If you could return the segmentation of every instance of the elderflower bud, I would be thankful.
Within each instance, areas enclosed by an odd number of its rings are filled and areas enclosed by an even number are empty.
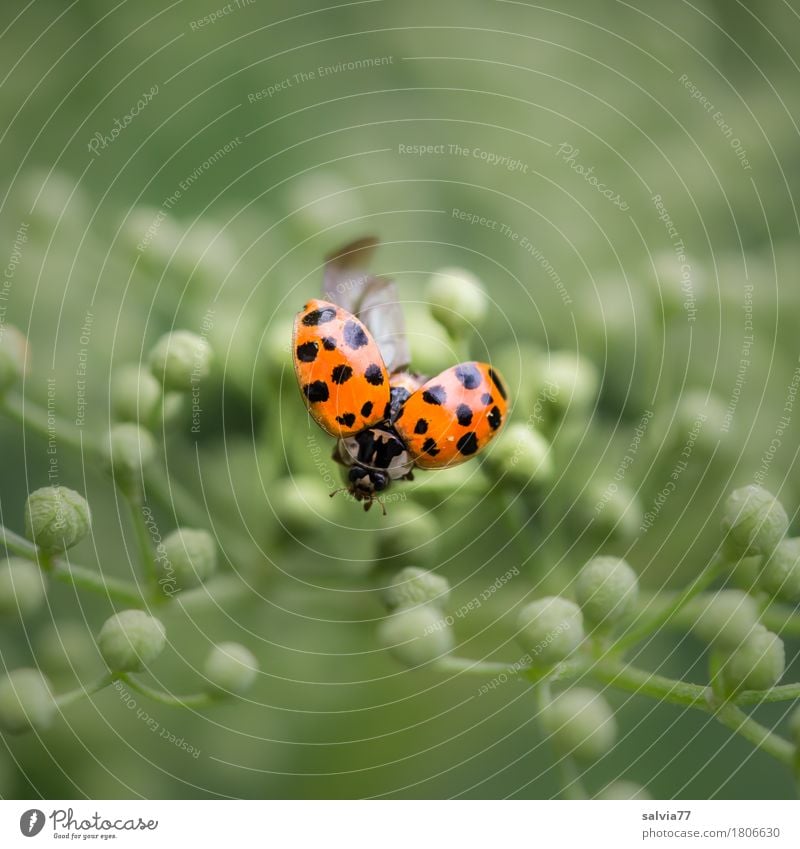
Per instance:
[[[125,423],[112,426],[106,445],[106,461],[116,483],[124,492],[131,493],[137,490],[141,483],[143,469],[152,464],[156,456],[156,443],[150,432],[135,424]]]
[[[550,665],[565,659],[578,647],[584,638],[583,619],[580,608],[575,603],[560,597],[545,597],[525,605],[520,612],[517,621],[517,641],[535,665]]]
[[[732,559],[751,554],[771,554],[787,533],[789,522],[788,517],[782,505],[771,493],[757,485],[749,485],[732,492],[725,505],[722,526],[724,534],[726,550]]]
[[[103,625],[98,636],[98,645],[104,660],[113,672],[131,672],[140,671],[157,658],[165,647],[166,639],[165,628],[160,621],[140,610],[126,610],[111,616]]]
[[[189,331],[177,330],[162,336],[150,352],[149,361],[151,372],[162,384],[165,390],[186,392],[191,389],[192,383],[206,378],[210,372],[211,364],[211,349],[205,338]]]
[[[162,397],[161,386],[152,374],[136,366],[126,366],[115,373],[112,380],[111,395],[112,410],[116,420],[128,422],[147,422],[151,420]]]
[[[427,290],[427,298],[431,315],[438,322],[454,337],[458,337],[483,321],[487,312],[488,299],[477,277],[464,269],[456,268],[443,268],[432,275]]]
[[[430,603],[434,603],[440,607],[446,606],[450,591],[450,585],[446,578],[433,572],[416,567],[406,567],[396,574],[391,584],[383,590],[383,596],[385,604],[390,610]]]
[[[78,492],[61,486],[40,488],[29,495],[25,508],[25,535],[44,551],[54,552],[69,548],[80,542],[89,531],[91,526],[91,516],[88,503]]]
[[[540,384],[537,396],[541,414],[550,419],[561,419],[569,410],[584,411],[591,409],[595,402],[599,393],[600,381],[598,370],[592,362],[572,351],[557,351],[545,357],[541,365]]]
[[[544,710],[542,719],[544,727],[552,737],[555,744],[563,753],[585,760],[596,760],[608,752],[615,745],[617,734],[617,725],[612,709],[602,695],[588,688],[576,687],[558,694]]]
[[[692,629],[699,638],[717,647],[734,649],[745,641],[757,626],[759,613],[758,606],[754,598],[739,590],[722,590],[716,593],[699,597],[692,606],[692,611],[697,610],[695,622]]]
[[[725,660],[722,667],[723,679],[729,691],[744,689],[761,690],[769,689],[779,682],[785,668],[785,653],[783,641],[775,634],[768,631],[764,626],[759,624],[754,627],[748,636]]]
[[[28,339],[15,327],[8,325],[0,326],[0,395],[16,383],[28,372],[29,356]]]
[[[159,559],[159,567],[170,577],[174,577],[179,587],[186,588],[203,583],[213,574],[217,567],[217,546],[211,533],[202,529],[179,528],[169,534],[163,541],[162,558]],[[168,574],[171,569],[172,575]]]
[[[219,695],[240,695],[250,688],[255,681],[258,671],[258,662],[250,650],[240,644],[231,642],[225,642],[214,646],[206,659],[204,667],[204,673],[208,681],[209,690]]]
[[[431,604],[407,608],[401,608],[383,621],[379,627],[378,633],[380,641],[398,662],[410,667],[414,667],[438,660],[451,651],[454,646],[454,640],[447,619],[440,609]]]
[[[775,549],[771,556],[767,559],[759,578],[759,585],[773,595],[780,599],[793,604],[800,603],[800,538],[784,539]]]
[[[545,484],[552,480],[555,471],[551,453],[550,442],[536,430],[524,423],[516,423],[508,426],[498,436],[487,457],[488,462],[498,475],[505,475],[511,480],[523,484],[530,482]]]
[[[0,615],[29,615],[38,610],[44,600],[46,591],[42,571],[36,564],[24,559],[16,557],[12,557],[0,563]]]
[[[610,625],[622,619],[631,612],[638,598],[638,580],[636,574],[626,561],[615,557],[600,556],[592,559],[585,565],[577,577],[576,586],[576,595],[585,619],[595,625]]]
[[[57,707],[52,695],[49,683],[39,670],[31,668],[22,668],[11,672],[0,680],[0,728],[11,733],[19,733],[33,728],[43,729],[50,725],[56,714]]]

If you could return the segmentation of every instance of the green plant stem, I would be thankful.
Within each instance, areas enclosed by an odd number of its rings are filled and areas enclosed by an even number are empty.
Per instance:
[[[603,683],[634,693],[644,695],[659,700],[690,707],[706,708],[708,688],[693,684],[656,675],[604,656],[586,665],[586,673]]]
[[[53,437],[58,441],[86,454],[92,455],[97,453],[97,440],[93,438],[82,439],[81,431],[68,422],[51,414],[44,408],[35,403],[14,394],[9,394],[3,400],[0,409],[24,427],[28,427],[42,436],[46,439]]]
[[[747,690],[739,692],[733,700],[736,704],[743,705],[753,705],[793,700],[800,700],[800,684],[790,684],[788,685],[777,686],[767,690],[761,691]]]
[[[158,572],[150,535],[142,511],[140,502],[133,498],[126,498],[129,507],[139,554],[140,563],[147,584],[151,592],[155,592],[158,588]]]
[[[71,691],[55,697],[55,702],[61,710],[75,702],[92,695],[102,690],[111,684],[116,677],[111,673],[107,673],[89,684],[82,685]]]
[[[7,549],[40,565],[48,575],[54,579],[81,589],[85,589],[137,607],[143,606],[144,600],[137,587],[129,582],[104,576],[93,570],[44,554],[33,543],[0,524],[0,541]]]
[[[676,617],[688,602],[712,584],[714,580],[722,574],[726,565],[724,558],[721,553],[717,552],[709,563],[686,588],[677,594],[672,602],[642,624],[622,634],[613,645],[613,651],[623,651],[628,648],[646,638]]]
[[[128,673],[123,673],[117,676],[133,690],[161,704],[174,707],[198,708],[208,706],[216,700],[212,694],[203,692],[189,695],[177,696],[151,687],[141,682]]]
[[[742,736],[758,748],[768,753],[792,769],[794,761],[795,747],[790,743],[769,730],[743,712],[733,702],[727,701],[712,707],[711,711],[716,719],[738,734]]]

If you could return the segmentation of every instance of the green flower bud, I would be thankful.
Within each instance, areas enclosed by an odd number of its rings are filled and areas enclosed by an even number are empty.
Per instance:
[[[96,641],[85,622],[74,620],[52,622],[37,632],[35,637],[36,659],[43,671],[55,677],[81,677],[85,674],[94,674],[100,667]]]
[[[25,532],[27,537],[43,550],[49,552],[56,552],[73,546],[80,542],[89,531],[91,526],[91,514],[86,500],[77,492],[65,487],[58,486],[40,488],[29,495],[25,508]]]
[[[783,539],[766,561],[759,579],[759,585],[773,596],[793,604],[800,603],[800,538]]]
[[[237,643],[225,642],[214,646],[206,659],[204,667],[204,673],[210,689],[220,695],[240,695],[250,688],[256,679],[259,667],[255,656],[245,647]]]
[[[7,732],[18,733],[34,728],[40,731],[50,725],[56,714],[57,707],[52,695],[48,681],[37,669],[23,668],[11,672],[0,680],[0,728]]]
[[[277,371],[283,368],[292,369],[292,352],[290,343],[293,327],[293,319],[289,318],[274,319],[264,334],[262,342],[262,352],[270,368]]]
[[[146,423],[151,421],[162,398],[161,386],[152,374],[136,366],[126,366],[115,373],[112,380],[111,395],[112,410],[115,419],[126,422]]]
[[[760,624],[754,627],[746,640],[733,650],[724,662],[721,669],[726,688],[730,691],[746,689],[759,690],[769,689],[778,683],[785,669],[785,653],[783,641],[775,634],[770,632]]]
[[[558,419],[564,416],[568,410],[583,411],[591,409],[595,402],[599,393],[600,379],[597,369],[593,363],[572,351],[561,351],[550,354],[541,365],[541,373],[538,380],[539,386],[537,395],[538,413],[548,419]]]
[[[425,604],[432,603],[441,608],[446,606],[450,592],[450,585],[446,578],[433,572],[416,567],[407,567],[398,572],[389,586],[384,589],[383,596],[386,606],[391,610]]]
[[[433,375],[438,373],[458,361],[458,357],[448,333],[443,326],[433,319],[428,311],[411,303],[406,310],[406,332],[411,354],[411,360],[421,373]]]
[[[435,661],[450,652],[454,646],[454,639],[448,623],[452,621],[436,606],[429,604],[408,608],[402,608],[383,621],[379,627],[379,638],[384,647],[389,650],[398,662],[410,667],[414,667]]]
[[[745,641],[757,626],[760,611],[754,598],[739,590],[722,590],[716,593],[699,597],[691,606],[691,611],[695,616],[695,622],[692,629],[699,638],[710,644],[723,649],[734,649]]]
[[[410,557],[419,562],[421,557],[431,558],[435,553],[437,546],[437,538],[440,532],[439,526],[432,512],[414,503],[392,505],[387,522],[382,528],[378,540],[378,558]]]
[[[211,349],[205,338],[189,331],[178,330],[166,334],[160,338],[150,352],[149,361],[151,372],[162,384],[166,391],[188,392],[193,384],[209,376],[211,365]]]
[[[124,492],[131,493],[138,491],[141,485],[143,470],[154,462],[157,450],[155,441],[150,432],[136,424],[125,423],[112,426],[106,445],[106,461],[116,483]]]
[[[585,514],[592,527],[593,532],[598,539],[606,541],[610,535],[619,540],[632,540],[639,532],[645,519],[641,504],[633,490],[623,483],[608,483],[602,484],[598,481],[589,487],[582,501]]]
[[[550,443],[537,431],[524,423],[514,423],[505,428],[496,439],[487,456],[490,466],[499,475],[506,475],[510,480],[523,484],[530,482],[545,484],[552,480],[554,472]]]
[[[764,562],[764,558],[758,555],[753,555],[739,558],[729,563],[732,582],[738,587],[748,593],[752,592],[757,588],[761,572]]]
[[[20,380],[29,370],[29,351],[27,338],[15,327],[8,325],[0,325],[0,395]]]
[[[683,442],[692,434],[695,446],[710,452],[714,450],[719,442],[727,437],[726,425],[727,419],[727,407],[718,397],[712,395],[708,397],[706,391],[692,390],[682,396],[676,412],[677,439]]]
[[[140,610],[126,610],[112,616],[103,625],[98,636],[98,645],[104,660],[110,669],[115,672],[131,672],[140,671],[158,657],[164,649],[166,641],[166,634],[164,626],[160,621]]]
[[[653,284],[656,291],[655,304],[657,312],[667,320],[683,316],[691,316],[696,309],[696,303],[703,298],[707,287],[705,272],[695,256],[681,264],[672,251],[655,256],[654,261],[656,273]],[[648,276],[652,276],[652,268],[648,268]]]
[[[784,537],[788,529],[789,522],[788,517],[782,505],[771,493],[757,485],[749,485],[732,492],[725,505],[722,526],[723,531],[726,536],[725,542],[726,550],[731,559],[753,554],[771,554]]]
[[[585,619],[595,625],[610,625],[627,616],[635,606],[638,598],[638,580],[636,574],[624,559],[606,556],[598,556],[589,561],[582,569],[577,578],[576,585],[576,595]]]
[[[321,479],[310,475],[298,475],[293,477],[279,479],[273,485],[270,503],[280,521],[292,534],[299,535],[319,528],[321,519],[332,518],[337,510],[337,502],[324,487]]]
[[[464,269],[456,268],[444,268],[432,275],[427,291],[427,298],[431,315],[437,321],[455,338],[471,330],[482,322],[487,312],[488,299],[477,277]]]
[[[624,780],[620,780],[612,782],[608,785],[598,794],[597,798],[604,800],[648,800],[652,798],[645,787],[635,782]]]
[[[173,578],[179,588],[183,589],[203,583],[213,574],[217,567],[217,547],[213,535],[206,530],[198,529],[179,528],[169,534],[163,541],[163,548],[158,551],[158,565],[165,578]]]
[[[576,687],[558,694],[544,710],[542,718],[543,725],[551,736],[555,744],[563,753],[585,760],[596,760],[608,752],[615,745],[617,734],[617,725],[612,709],[601,694],[586,688]]]
[[[523,606],[517,621],[517,641],[529,656],[533,665],[550,665],[564,660],[578,647],[584,638],[583,617],[580,609],[575,603],[560,597],[546,597]]]
[[[42,571],[36,564],[21,558],[13,557],[0,562],[0,614],[7,615],[28,615],[36,612],[44,601],[46,590]]]

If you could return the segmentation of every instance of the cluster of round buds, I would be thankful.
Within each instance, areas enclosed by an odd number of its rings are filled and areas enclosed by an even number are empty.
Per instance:
[[[162,652],[166,643],[166,633],[163,624],[157,619],[140,610],[125,610],[112,616],[103,624],[98,636],[98,646],[105,662],[112,672],[139,672],[155,660]]]
[[[214,646],[207,657],[204,666],[204,673],[209,691],[216,696],[241,695],[251,687],[257,676],[259,667],[256,659],[252,652],[240,644],[231,642],[225,642]]]
[[[415,667],[440,660],[454,648],[454,640],[450,624],[451,620],[434,604],[429,603],[408,607],[401,607],[384,620],[379,627],[378,634],[380,642],[401,664],[411,667]]]
[[[597,369],[592,362],[582,357],[573,351],[556,351],[544,357],[536,381],[538,385],[536,400],[537,415],[551,426],[562,420],[568,411],[583,412],[590,410],[596,401],[599,392],[600,378]]]
[[[161,384],[165,392],[189,392],[193,384],[206,378],[210,373],[212,357],[210,346],[205,338],[189,331],[178,330],[163,335],[156,343],[149,354],[149,363],[152,374]]]
[[[124,493],[133,496],[141,490],[143,471],[152,465],[156,457],[156,443],[150,432],[136,424],[124,423],[115,425],[111,428],[105,448],[106,463],[116,483]]]
[[[752,484],[736,490],[729,497],[725,505],[722,526],[725,537],[725,552],[731,560],[754,555],[770,556],[785,537],[789,526],[789,520],[785,510],[778,499],[762,487]]]
[[[560,751],[564,754],[583,760],[595,760],[607,753],[615,744],[617,736],[617,724],[611,707],[602,695],[588,688],[576,687],[560,693],[545,707],[542,718],[543,725]]]
[[[21,379],[28,371],[29,355],[27,338],[15,327],[3,324],[0,328],[0,396],[4,393]]]
[[[0,615],[13,615],[27,616],[37,611],[45,600],[46,589],[42,570],[33,562],[17,557],[12,557],[0,562]]]
[[[522,485],[530,483],[544,485],[552,480],[555,472],[550,443],[538,430],[525,423],[512,423],[499,434],[487,457],[487,462],[496,473]]]
[[[531,665],[544,666],[555,664],[565,659],[576,650],[584,638],[583,616],[579,607],[573,602],[560,597],[546,597],[527,604],[520,611],[517,622],[517,641],[526,654]]]
[[[472,273],[460,268],[443,268],[432,275],[427,290],[427,298],[431,316],[446,329],[453,338],[459,338],[482,322],[487,312],[488,300],[479,280]]]
[[[450,592],[450,585],[446,578],[433,572],[416,567],[406,567],[396,574],[393,580],[383,591],[383,599],[388,609],[393,610],[427,604],[435,605],[440,608],[446,607]]]
[[[158,565],[163,586],[170,584],[184,589],[203,583],[217,570],[217,548],[213,535],[206,530],[201,529],[179,528],[170,533],[163,541],[159,550]]]
[[[730,693],[742,690],[766,690],[776,685],[782,676],[785,668],[785,651],[783,642],[779,636],[769,631],[761,624],[756,624],[745,639],[736,647],[722,656],[720,668],[721,680],[725,691]]]
[[[91,528],[91,514],[86,500],[76,491],[61,486],[40,488],[29,495],[25,507],[25,535],[42,550],[49,553],[55,553],[74,546],[84,538]]]
[[[30,729],[43,730],[51,723],[57,711],[57,707],[52,694],[49,682],[38,670],[30,668],[13,670],[6,676],[0,679],[0,729],[12,733],[19,733]]]
[[[111,402],[113,415],[116,421],[136,423],[155,428],[171,422],[179,413],[183,405],[182,396],[178,393],[163,393],[161,385],[151,373],[137,366],[123,366],[114,374],[111,387]]]
[[[606,629],[621,621],[632,612],[638,599],[638,580],[635,572],[625,560],[608,556],[598,556],[589,561],[581,570],[576,580],[576,596],[586,622],[594,626]]]

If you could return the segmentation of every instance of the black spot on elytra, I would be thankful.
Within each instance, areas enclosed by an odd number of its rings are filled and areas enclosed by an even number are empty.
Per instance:
[[[369,340],[363,328],[356,321],[350,320],[345,323],[343,330],[344,340],[350,348],[356,350],[367,345]]]
[[[447,400],[447,395],[444,387],[440,385],[436,385],[424,391],[422,396],[424,401],[429,404],[436,405],[442,405]]]
[[[336,340],[332,337],[323,337],[322,341],[324,349],[328,351],[332,351],[336,349]]]
[[[465,364],[456,367],[454,372],[456,377],[466,389],[475,389],[481,384],[481,375],[477,368],[470,364]]]
[[[461,454],[468,456],[474,454],[478,449],[478,440],[475,432],[469,432],[460,438],[457,443],[457,447]]]
[[[353,371],[350,366],[343,364],[339,364],[333,368],[331,378],[335,384],[343,384],[351,378]]]
[[[302,322],[305,326],[316,326],[330,322],[336,317],[336,310],[332,308],[325,308],[320,310],[313,310],[309,312],[303,317]]]
[[[502,416],[500,411],[498,407],[494,406],[488,415],[487,420],[493,430],[497,430],[500,426],[502,422]]]
[[[456,411],[457,420],[460,426],[468,426],[471,424],[473,416],[473,411],[467,404],[460,404]]]
[[[383,385],[384,381],[384,378],[382,370],[380,366],[374,363],[369,365],[365,371],[364,375],[368,383],[375,386]]]
[[[384,420],[389,420],[392,416],[392,405],[391,401],[386,403],[383,416]]]
[[[416,423],[414,430],[414,433],[420,435],[427,433],[428,429],[428,423],[426,419],[420,418]]]
[[[502,381],[497,373],[490,366],[489,371],[489,375],[492,381],[497,388],[499,392],[503,399],[507,399],[507,393]]]
[[[326,402],[329,398],[329,390],[327,384],[323,381],[315,381],[304,386],[303,391],[309,402]]]
[[[296,354],[299,361],[307,363],[313,362],[317,356],[319,348],[317,343],[313,341],[309,341],[298,346],[296,350]]]
[[[368,417],[371,415],[373,408],[373,401],[366,401],[360,410],[362,417]]]
[[[356,416],[353,413],[349,412],[342,415],[336,417],[336,421],[340,424],[348,428],[352,427],[356,420]]]
[[[491,394],[485,392],[481,397],[481,403],[486,406],[493,404],[494,400]]]
[[[432,438],[427,438],[422,447],[422,451],[427,454],[431,456],[437,456],[440,452],[436,445],[436,441]]]

